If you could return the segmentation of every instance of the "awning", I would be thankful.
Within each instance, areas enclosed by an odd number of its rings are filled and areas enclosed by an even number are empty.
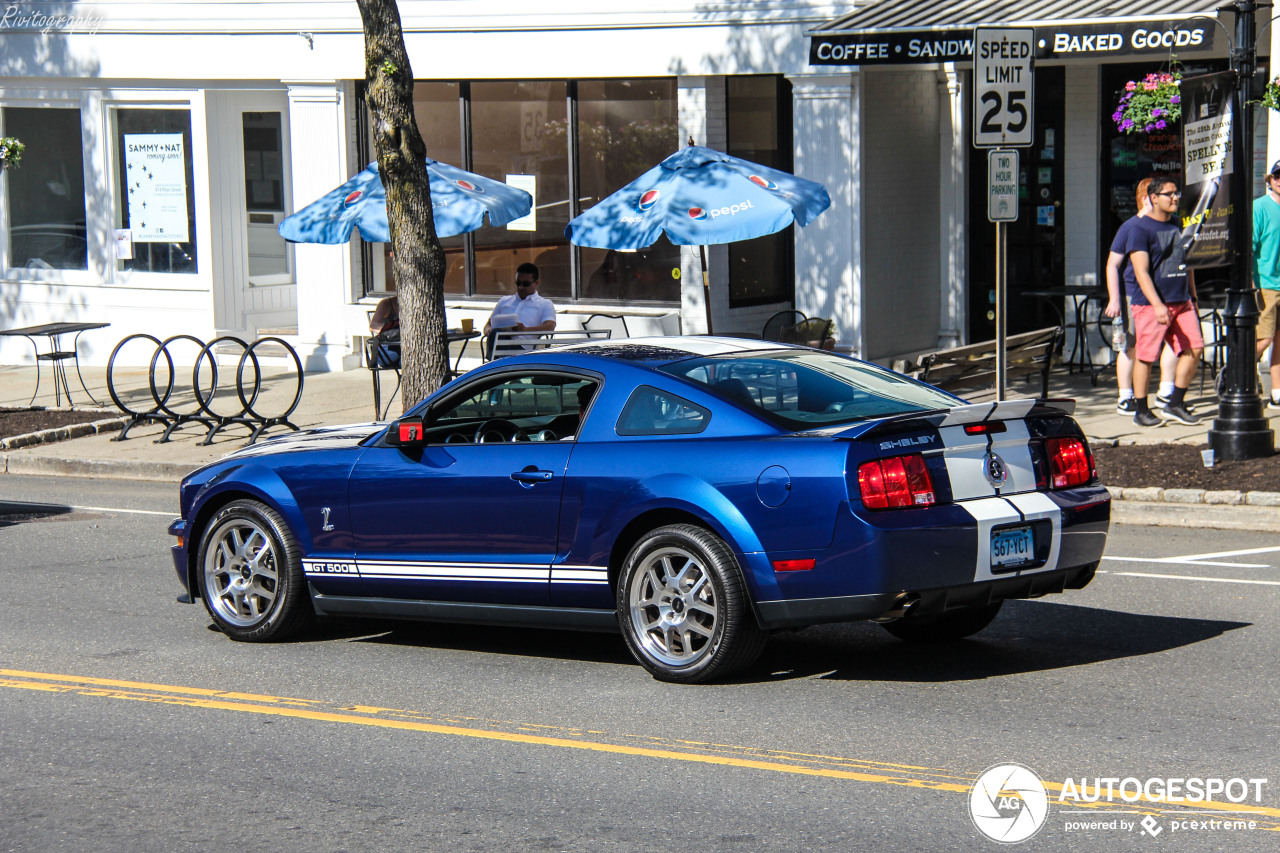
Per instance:
[[[1221,0],[1170,0],[1137,4],[1105,0],[1062,0],[942,2],[938,0],[874,0],[859,6],[856,11],[811,30],[810,65],[846,65],[925,64],[970,61],[972,57],[972,32],[975,26],[1028,26],[1036,30],[1037,59],[1057,58],[1185,55],[1212,52],[1219,34],[1216,19]]]

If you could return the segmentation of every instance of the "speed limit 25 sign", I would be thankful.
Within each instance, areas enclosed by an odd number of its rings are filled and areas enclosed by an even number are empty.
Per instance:
[[[975,147],[1030,147],[1034,140],[1032,113],[1034,85],[1033,76],[1034,30],[1030,28],[990,28],[975,28],[973,42],[974,86],[973,143]]]

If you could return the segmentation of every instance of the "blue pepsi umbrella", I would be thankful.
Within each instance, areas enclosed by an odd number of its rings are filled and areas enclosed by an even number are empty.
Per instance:
[[[281,236],[292,242],[339,244],[349,241],[356,228],[367,242],[390,242],[385,192],[376,161],[345,183],[283,220],[278,228]],[[532,207],[533,197],[522,189],[426,158],[435,228],[438,237],[449,237],[481,228],[487,213],[490,225],[501,226],[528,214]]]
[[[672,244],[701,246],[734,242],[775,233],[795,222],[804,227],[831,205],[828,193],[821,184],[707,148],[691,145],[673,154],[635,180],[576,217],[565,227],[565,235],[575,245],[633,251],[652,245],[664,231]],[[705,257],[703,261],[704,288],[708,288]],[[711,327],[709,300],[707,304],[708,331]]]

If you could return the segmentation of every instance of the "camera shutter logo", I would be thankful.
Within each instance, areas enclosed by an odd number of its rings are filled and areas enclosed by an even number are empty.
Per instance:
[[[1024,841],[1035,835],[1048,819],[1049,799],[1043,783],[1036,773],[1021,765],[1007,763],[991,766],[977,779],[970,792],[969,801],[970,816],[975,826],[983,835],[997,842],[1011,844]]]

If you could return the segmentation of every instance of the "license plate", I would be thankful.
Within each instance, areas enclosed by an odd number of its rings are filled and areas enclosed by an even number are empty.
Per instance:
[[[1033,530],[1028,526],[1012,528],[1005,528],[991,531],[990,559],[992,568],[1004,568],[1020,566],[1034,561],[1035,553]]]

